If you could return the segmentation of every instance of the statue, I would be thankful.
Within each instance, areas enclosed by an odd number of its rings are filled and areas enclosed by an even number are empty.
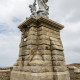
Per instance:
[[[32,14],[30,15],[34,17],[43,16],[48,18],[49,12],[48,14],[49,9],[49,5],[48,7],[46,3],[49,1],[47,0],[37,0],[38,5],[39,9],[36,13],[36,0],[35,0],[33,4],[34,5],[29,5],[29,8],[31,8],[31,12]]]
[[[37,0],[38,4],[40,10],[43,10],[48,11],[49,9],[49,7],[45,4],[49,1],[47,0]]]
[[[31,11],[32,15],[31,13],[31,17],[37,17],[36,8],[36,3],[34,1],[33,5],[29,5],[29,7]]]

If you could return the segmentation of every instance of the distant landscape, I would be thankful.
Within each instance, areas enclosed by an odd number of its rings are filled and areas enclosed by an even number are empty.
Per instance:
[[[75,63],[71,64],[68,64],[68,66],[71,66],[80,67],[80,63]]]

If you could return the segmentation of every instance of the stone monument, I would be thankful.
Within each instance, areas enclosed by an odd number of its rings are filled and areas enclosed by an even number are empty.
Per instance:
[[[10,80],[70,80],[70,78],[68,70],[65,62],[64,54],[63,50],[64,51],[62,43],[60,37],[60,29],[61,31],[64,27],[64,26],[56,22],[49,19],[48,18],[48,11],[49,7],[46,4],[46,2],[49,0],[37,0],[39,8],[39,9],[36,13],[36,0],[35,1],[32,6],[31,4],[29,7],[31,8],[31,17],[30,17],[23,22],[23,23],[18,26],[18,27],[20,30],[22,34],[21,37],[20,49],[19,53],[19,57],[16,62],[16,64],[15,64],[11,73],[11,77]]]

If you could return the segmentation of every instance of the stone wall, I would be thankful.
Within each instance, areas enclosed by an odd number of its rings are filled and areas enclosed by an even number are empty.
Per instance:
[[[60,38],[60,31],[63,27],[63,26],[51,20],[47,19],[43,17],[39,17],[38,19],[34,18],[32,18],[32,17],[28,19],[19,26],[19,30],[20,29],[22,33],[21,38],[20,48],[19,57],[16,62],[16,64],[15,64],[11,73],[11,80],[70,80],[69,73],[67,67],[65,63],[64,52],[63,46]]]
[[[70,66],[68,67],[70,75],[70,80],[80,80],[80,68],[78,68],[74,66]]]
[[[76,68],[77,67],[71,66],[68,67],[70,75],[70,80],[75,80],[75,73],[74,72]]]
[[[12,68],[0,68],[0,80],[10,80],[10,76]]]
[[[80,80],[80,68],[78,68],[74,71],[75,75],[75,80]]]

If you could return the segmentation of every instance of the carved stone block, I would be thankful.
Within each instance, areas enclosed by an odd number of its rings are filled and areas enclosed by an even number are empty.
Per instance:
[[[52,58],[53,61],[64,61],[64,56],[57,55],[53,55]]]
[[[29,35],[27,38],[27,40],[33,40],[37,39],[37,36],[35,35]]]
[[[37,33],[37,28],[36,27],[32,27],[28,30],[31,31],[36,31]]]
[[[53,61],[53,66],[64,66],[65,64],[65,62],[63,61]]]
[[[48,45],[39,45],[38,48],[40,50],[50,50],[50,46]]]
[[[51,51],[49,50],[39,50],[39,52],[43,55],[51,55]]]
[[[57,43],[58,39],[57,38],[51,37],[50,38],[51,41],[56,41]]]
[[[58,41],[51,41],[51,45],[55,45],[62,46],[62,44]]]
[[[48,72],[52,72],[53,70],[52,66],[24,66],[23,71],[27,72],[38,73]]]
[[[37,43],[38,45],[37,40],[28,40],[27,43],[27,45],[37,45]]]
[[[53,69],[54,72],[63,72],[67,71],[67,67],[65,66],[54,66]]]
[[[49,37],[50,36],[44,35],[40,35],[39,38],[40,40],[44,39],[45,40],[50,40]]]
[[[51,61],[52,59],[51,55],[43,55],[44,62],[45,61]]]
[[[66,64],[65,63],[63,49],[62,43],[60,37],[60,30],[63,29],[63,26],[57,23],[56,22],[46,18],[42,17],[37,18],[31,17],[29,18],[25,21],[18,27],[22,33],[21,41],[20,46],[19,58],[18,59],[15,64],[11,73],[11,79],[9,80],[70,80],[69,77],[69,75]]]
[[[37,37],[37,32],[35,31],[31,31],[28,33],[28,37],[30,35],[36,35]]]
[[[26,60],[28,61],[24,61],[24,65],[27,66],[52,66],[52,61],[43,61],[39,60],[31,61]]]
[[[35,45],[28,45],[27,48],[27,50],[37,50],[37,46]]]
[[[51,45],[51,49],[54,50],[62,50],[63,52],[63,47],[61,46],[55,45]]]
[[[52,50],[52,54],[55,55],[63,55],[64,57],[64,55],[63,51],[57,50]]]
[[[42,44],[49,45],[50,45],[50,41],[48,40],[39,40],[39,44],[42,45]]]

